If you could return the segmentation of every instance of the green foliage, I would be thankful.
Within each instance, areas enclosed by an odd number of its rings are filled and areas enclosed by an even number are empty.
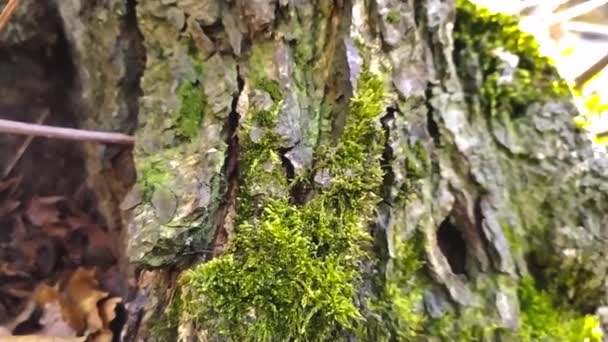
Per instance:
[[[585,107],[590,114],[599,114],[601,113],[608,112],[608,103],[604,100],[602,100],[601,94],[597,93],[594,93],[594,94],[588,97],[585,101]]]
[[[579,316],[571,311],[557,309],[553,303],[551,295],[543,291],[536,289],[533,278],[527,277],[521,280],[518,294],[520,302],[521,320],[520,337],[523,342],[532,341],[595,342],[602,342],[602,336],[598,318],[590,315]]]
[[[380,160],[384,136],[376,123],[377,117],[383,110],[383,84],[380,79],[366,71],[360,77],[358,91],[350,103],[350,113],[343,135],[336,147],[324,149],[318,162],[319,168],[330,171],[332,179],[330,188],[320,192],[301,208],[288,202],[288,198],[278,195],[268,196],[257,202],[253,200],[260,184],[272,182],[280,189],[288,185],[279,168],[273,168],[269,175],[267,163],[277,157],[279,137],[268,127],[277,117],[268,113],[254,113],[244,127],[243,182],[239,199],[239,226],[229,253],[186,272],[182,279],[184,294],[185,311],[200,323],[209,326],[213,332],[235,341],[317,341],[337,338],[343,332],[351,330],[362,317],[354,301],[355,292],[360,280],[359,270],[368,237],[365,226],[377,202],[375,191],[379,190],[382,179]],[[266,129],[264,136],[254,143],[248,136],[252,126],[261,126]]]
[[[177,90],[181,105],[179,110],[176,114],[175,120],[176,122],[178,134],[189,139],[195,138],[199,133],[200,125],[206,105],[206,100],[203,91],[199,85],[186,81],[185,81],[180,84]]]
[[[471,79],[470,73],[478,72],[474,70],[464,70],[467,61],[478,60],[481,71],[482,82],[479,91],[483,108],[488,114],[495,115],[506,113],[513,115],[525,110],[528,104],[544,99],[550,99],[570,96],[569,88],[561,78],[550,60],[546,57],[540,55],[538,43],[533,36],[520,30],[518,18],[510,15],[491,13],[488,9],[477,6],[468,0],[456,0],[457,10],[454,32],[455,44],[455,54],[463,79]],[[501,82],[503,69],[505,63],[496,55],[502,50],[515,55],[519,58],[519,63],[514,71],[512,81]]]
[[[594,93],[586,97],[583,95],[582,91],[574,90],[573,92],[577,99],[579,105],[580,115],[575,118],[575,123],[577,127],[585,129],[590,126],[591,120],[596,119],[608,113],[608,99],[602,97],[601,93]],[[600,137],[596,137],[595,139],[597,143],[606,144],[606,141]]]

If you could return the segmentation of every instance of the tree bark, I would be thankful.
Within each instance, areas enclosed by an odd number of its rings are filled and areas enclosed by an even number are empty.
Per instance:
[[[138,176],[135,185],[122,175],[129,169],[111,162],[125,152],[116,147],[87,149],[88,175],[108,217],[121,232],[125,245],[124,268],[131,276],[131,291],[124,290],[129,317],[122,336],[125,341],[269,340],[466,341],[577,341],[592,334],[596,309],[606,304],[608,182],[608,161],[571,122],[576,112],[555,70],[538,53],[522,50],[533,45],[525,34],[504,29],[513,21],[474,10],[466,1],[415,0],[149,0],[53,1],[46,4],[24,0],[0,38],[10,51],[31,46],[57,46],[38,25],[52,27],[64,42],[65,58],[74,66],[69,97],[80,127],[136,135],[133,155]],[[294,313],[303,297],[311,300],[301,318]],[[333,270],[344,278],[313,274],[313,270]],[[376,99],[375,80],[382,84],[380,100]],[[332,304],[319,299],[331,291]]]

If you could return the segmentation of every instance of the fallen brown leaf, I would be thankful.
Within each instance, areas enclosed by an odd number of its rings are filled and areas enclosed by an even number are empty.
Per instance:
[[[50,237],[55,238],[61,241],[65,239],[67,235],[71,230],[70,226],[61,221],[61,222],[45,224],[41,226],[43,232]]]
[[[64,291],[65,295],[64,297],[65,301],[62,306],[70,307],[70,313],[74,316],[72,319],[75,330],[84,332],[85,329],[90,332],[94,332],[102,329],[103,325],[97,305],[99,301],[107,297],[109,293],[98,290],[98,283],[95,277],[95,269],[89,269],[79,268],[70,278]]]
[[[36,293],[35,298],[38,303],[43,306],[48,303],[55,302],[53,301],[58,301],[60,296],[59,293],[56,288],[49,286],[45,284],[41,286],[40,287]]]
[[[50,224],[55,223],[59,221],[60,213],[57,207],[57,203],[65,199],[61,196],[36,197],[31,198],[26,211],[26,215],[29,220],[34,224],[38,226],[42,226],[46,224]]]
[[[113,338],[113,334],[110,330],[104,330],[99,332],[92,335],[90,341],[93,342],[112,342]]]
[[[118,297],[112,297],[114,298],[109,298],[100,303],[100,313],[104,326],[105,327],[109,327],[112,321],[116,318],[116,314],[115,310],[117,306],[123,300]]]

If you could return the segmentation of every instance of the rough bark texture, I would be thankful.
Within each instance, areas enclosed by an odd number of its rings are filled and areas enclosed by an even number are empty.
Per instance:
[[[555,72],[530,49],[529,37],[506,30],[507,39],[499,39],[509,20],[487,15],[475,20],[468,3],[433,0],[248,0],[42,1],[23,0],[13,22],[0,36],[5,56],[0,68],[12,68],[10,58],[25,64],[21,49],[56,46],[69,70],[56,76],[62,81],[53,85],[69,94],[69,108],[81,127],[134,133],[138,139],[134,152],[138,181],[122,200],[130,181],[119,173],[127,170],[108,163],[119,153],[112,148],[87,150],[86,164],[92,187],[103,201],[107,219],[116,221],[119,201],[123,212],[127,257],[136,272],[137,292],[129,295],[125,341],[198,340],[305,340],[440,341],[579,341],[590,334],[595,309],[606,303],[608,200],[608,163],[571,124],[576,113]],[[295,316],[292,304],[304,298],[315,304],[302,303],[302,317]],[[260,275],[258,285],[248,283],[247,273]],[[3,80],[2,93],[17,90]],[[251,252],[268,253],[268,258],[252,258]],[[519,56],[519,65],[512,65],[509,53]],[[337,292],[325,301],[324,290]],[[282,285],[280,279],[303,285]],[[504,53],[489,50],[503,45]],[[371,244],[360,233],[373,237]]]

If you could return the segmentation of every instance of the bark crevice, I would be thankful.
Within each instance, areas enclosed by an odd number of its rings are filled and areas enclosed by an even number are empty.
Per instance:
[[[238,112],[238,102],[244,88],[245,82],[241,75],[237,66],[237,92],[234,96],[230,113],[225,123],[224,131],[226,132],[226,136],[227,150],[222,172],[225,178],[226,189],[224,198],[216,214],[215,234],[212,244],[212,254],[208,257],[217,256],[224,253],[233,235],[238,203],[237,199],[239,190],[239,173],[240,145],[238,131],[242,114]]]

